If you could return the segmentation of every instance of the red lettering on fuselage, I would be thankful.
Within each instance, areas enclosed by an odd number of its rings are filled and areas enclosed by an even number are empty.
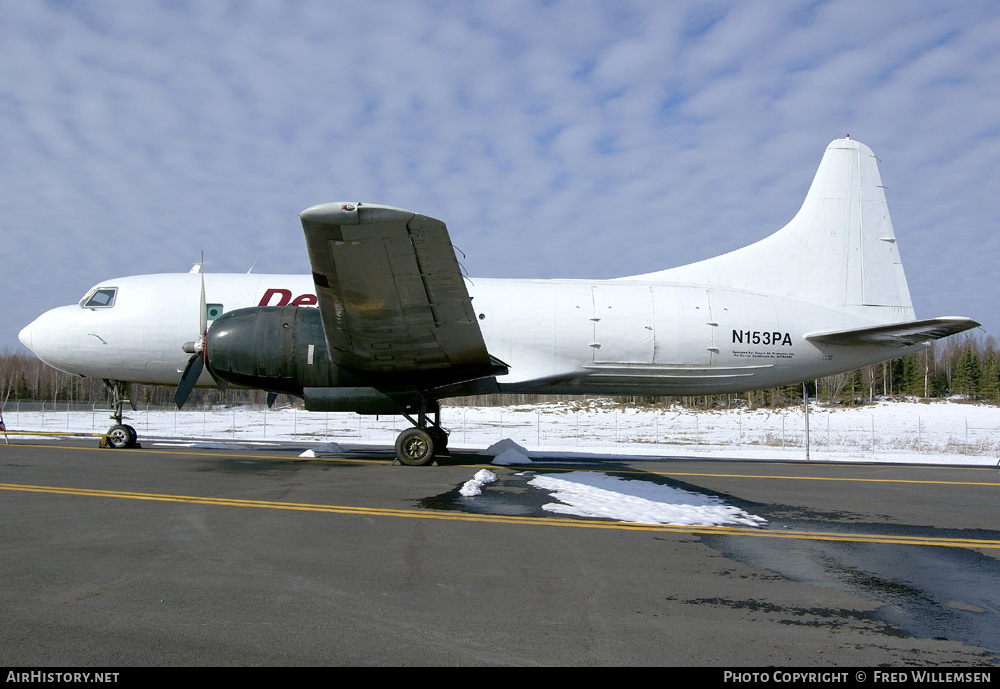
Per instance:
[[[259,302],[258,306],[284,306],[290,303],[294,306],[314,306],[319,302],[315,294],[303,294],[292,299],[292,292],[284,288],[268,288]],[[277,296],[277,303],[272,302]]]
[[[316,305],[318,302],[317,296],[312,294],[303,294],[292,300],[291,304],[294,306],[309,306]]]

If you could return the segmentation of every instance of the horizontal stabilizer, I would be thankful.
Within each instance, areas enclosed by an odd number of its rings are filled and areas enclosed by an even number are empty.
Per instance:
[[[940,317],[938,318],[845,330],[809,333],[804,336],[807,341],[817,344],[848,346],[855,345],[877,345],[889,347],[905,347],[953,335],[980,326],[979,322],[963,317]]]

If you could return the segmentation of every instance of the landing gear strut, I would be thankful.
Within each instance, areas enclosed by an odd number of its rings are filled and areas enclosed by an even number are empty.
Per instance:
[[[410,466],[421,466],[432,462],[437,455],[447,451],[448,432],[440,424],[440,407],[436,401],[427,401],[421,398],[418,414],[416,420],[408,414],[402,414],[415,427],[404,430],[397,438],[395,445],[395,456],[400,463]],[[428,412],[434,415],[432,423],[428,417]]]
[[[130,385],[126,381],[103,379],[111,394],[115,412],[109,417],[117,422],[107,432],[107,445],[102,444],[102,446],[109,446],[117,449],[138,447],[136,430],[131,426],[123,423],[123,409],[124,403],[127,399],[135,412],[135,404],[132,398]]]

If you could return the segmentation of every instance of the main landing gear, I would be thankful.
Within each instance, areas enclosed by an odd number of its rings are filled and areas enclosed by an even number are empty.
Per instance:
[[[101,447],[111,447],[117,449],[139,447],[136,430],[131,426],[123,423],[123,411],[124,401],[128,401],[135,411],[135,405],[132,399],[130,386],[126,381],[104,379],[105,384],[111,393],[114,406],[114,412],[110,418],[116,422],[107,432],[106,439],[102,441]]]
[[[404,430],[397,438],[395,445],[395,452],[396,460],[402,464],[410,466],[421,466],[432,462],[436,456],[447,452],[448,432],[440,426],[440,407],[436,401],[428,402],[422,399],[416,420],[408,414],[402,414],[415,427]],[[434,418],[431,422],[428,413],[433,414]]]

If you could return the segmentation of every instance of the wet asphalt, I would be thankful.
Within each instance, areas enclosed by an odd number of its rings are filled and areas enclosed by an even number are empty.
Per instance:
[[[433,467],[393,467],[390,451],[357,451],[311,460],[296,456],[308,446],[204,449],[162,445],[148,439],[138,450],[98,450],[93,441],[16,441],[0,448],[0,611],[0,646],[6,666],[487,665],[908,666],[993,665],[1000,654],[1000,509],[1000,473],[994,468],[710,461],[672,457],[635,459],[590,455],[544,459],[527,467],[491,467],[499,479],[476,498],[463,498],[457,490],[486,464],[477,454],[456,452]],[[531,473],[597,471],[713,495],[769,521],[759,529],[640,527],[603,520],[554,515],[543,508],[552,498],[527,484]]]

